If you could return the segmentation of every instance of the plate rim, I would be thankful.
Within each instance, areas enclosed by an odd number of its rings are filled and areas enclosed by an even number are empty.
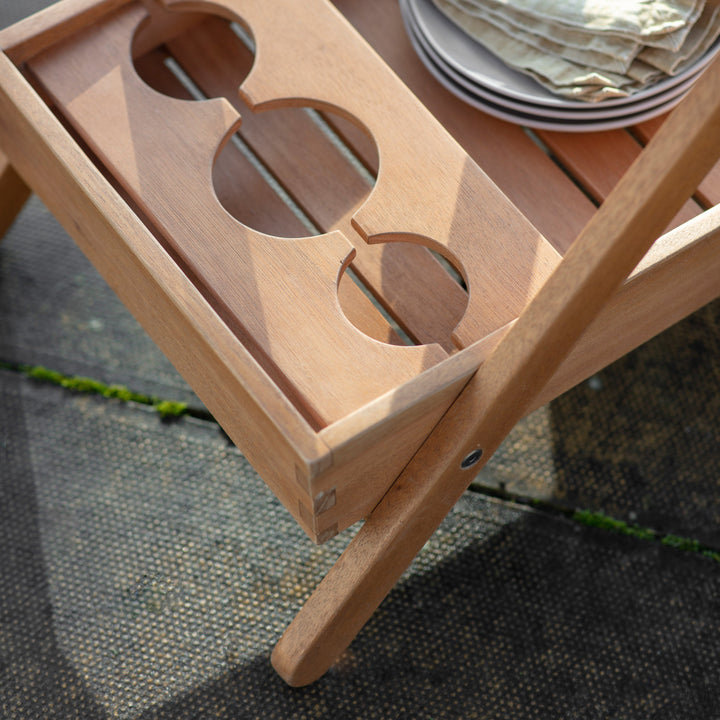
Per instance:
[[[597,132],[623,128],[646,121],[671,109],[683,98],[682,94],[649,110],[617,116],[611,119],[585,121],[581,120],[573,120],[549,119],[513,111],[505,107],[497,106],[488,101],[473,95],[446,75],[441,68],[437,67],[427,55],[413,34],[410,39],[419,57],[425,66],[443,86],[461,100],[481,111],[498,119],[533,129],[566,132]]]
[[[555,95],[527,75],[506,65],[488,50],[461,30],[434,5],[431,0],[401,0],[401,4],[405,6],[413,15],[422,34],[430,45],[434,47],[447,64],[472,81],[496,93],[526,104],[577,110],[590,110],[597,104],[574,100]],[[497,63],[511,79],[516,76],[518,82],[533,88],[533,93],[529,95],[512,87],[499,87],[499,83],[486,75],[482,77],[476,73],[470,72],[457,61],[448,50],[438,43],[437,37],[427,32],[427,15],[422,15],[423,11],[431,13],[451,30],[455,37],[460,38],[461,42],[472,44],[474,53],[487,57],[490,62]],[[667,77],[630,96],[601,101],[605,108],[622,106],[634,103],[662,93],[696,75],[707,65],[720,50],[720,37],[695,63],[677,75]]]
[[[701,70],[666,90],[653,96],[639,99],[634,102],[608,108],[604,103],[591,104],[588,109],[571,107],[546,107],[513,99],[472,81],[444,62],[442,57],[437,53],[420,32],[409,11],[405,23],[414,26],[407,28],[408,32],[414,32],[417,40],[421,43],[426,54],[451,80],[464,88],[471,94],[491,103],[503,106],[512,111],[544,118],[591,120],[609,119],[653,109],[688,91],[702,71]],[[583,102],[583,106],[589,105]],[[404,0],[400,3],[405,4]]]

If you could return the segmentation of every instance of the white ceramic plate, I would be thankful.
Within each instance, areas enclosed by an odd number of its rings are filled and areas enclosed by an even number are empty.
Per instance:
[[[515,100],[500,93],[496,93],[469,79],[443,60],[426,39],[416,21],[411,9],[405,0],[401,0],[402,13],[408,30],[422,47],[425,54],[447,77],[481,100],[506,108],[510,111],[535,116],[547,120],[553,118],[564,120],[580,120],[585,121],[608,120],[633,113],[653,110],[659,106],[665,107],[666,103],[686,92],[694,83],[700,71],[681,82],[668,88],[663,92],[637,99],[630,103],[608,106],[606,102],[596,104],[580,103],[581,107],[577,108],[578,102],[570,103],[566,106],[559,107],[538,105]]]
[[[494,92],[521,102],[559,108],[590,109],[593,104],[559,97],[544,88],[530,77],[512,69],[461,30],[439,10],[435,6],[431,0],[401,0],[407,11],[411,12],[420,33],[446,64],[472,82]],[[676,76],[664,79],[629,97],[608,99],[602,102],[604,107],[620,106],[633,103],[663,92],[698,74],[720,50],[720,40],[696,63]]]
[[[524,112],[515,111],[474,94],[448,76],[427,54],[413,31],[408,34],[416,52],[425,65],[437,80],[451,92],[469,104],[497,118],[532,128],[566,132],[578,132],[601,131],[621,128],[648,120],[671,109],[681,100],[681,94],[648,110],[620,115],[609,119],[594,120],[545,118]]]

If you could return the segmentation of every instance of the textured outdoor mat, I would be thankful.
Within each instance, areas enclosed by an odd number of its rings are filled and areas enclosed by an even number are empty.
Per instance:
[[[0,425],[2,472],[0,499],[0,718],[39,718],[333,718],[711,718],[719,705],[720,563],[649,542],[581,527],[562,518],[512,507],[472,494],[465,496],[339,664],[327,677],[308,689],[290,690],[272,672],[268,659],[274,641],[349,538],[345,535],[320,548],[313,546],[213,424],[189,420],[166,424],[145,408],[77,394],[4,372],[0,373]]]
[[[159,395],[169,400],[181,400],[200,407],[200,402],[143,330],[37,197],[32,197],[0,245],[0,361],[44,366],[66,374],[88,376],[108,384],[120,383],[140,392]]]

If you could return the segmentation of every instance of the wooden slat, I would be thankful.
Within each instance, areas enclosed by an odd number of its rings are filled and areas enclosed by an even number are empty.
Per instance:
[[[81,134],[166,237],[229,324],[238,332],[287,394],[320,426],[349,413],[442,359],[446,355],[436,345],[419,348],[384,345],[368,339],[346,320],[338,305],[336,285],[350,248],[339,234],[301,242],[288,242],[259,233],[237,222],[217,204],[208,173],[219,143],[236,129],[239,117],[224,99],[193,104],[168,98],[150,90],[136,76],[129,53],[130,40],[145,11],[132,6],[75,36],[72,43],[57,46],[31,61],[30,66]],[[163,120],[156,124],[149,119],[156,116]]]
[[[537,134],[555,156],[593,198],[598,204],[602,202],[642,149],[625,130],[585,133],[566,133],[536,130]]]
[[[20,211],[30,194],[30,190],[3,154],[0,152],[0,240],[2,239]]]
[[[538,130],[537,134],[576,180],[599,204],[604,200],[640,153],[642,148],[628,131],[618,130],[588,133],[565,133]],[[675,227],[695,216],[702,210],[694,201],[688,200],[670,224],[668,229]]]

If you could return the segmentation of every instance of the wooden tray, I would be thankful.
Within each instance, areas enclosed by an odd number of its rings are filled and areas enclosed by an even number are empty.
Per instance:
[[[556,266],[573,235],[593,211],[591,203],[523,131],[485,118],[488,128],[457,120],[467,112],[427,83],[418,64],[392,48],[399,42],[397,9],[379,1],[336,6],[397,63],[406,80],[426,95],[449,129],[458,131],[466,151],[414,96],[338,10],[323,0],[284,4],[245,0],[186,2],[67,0],[0,34],[0,145],[206,404],[311,538],[320,543],[370,513],[492,348]],[[655,304],[670,276],[669,258],[720,270],[715,241],[699,241],[695,227],[664,237],[583,338],[535,405],[548,400],[719,294],[711,273],[682,280],[681,298],[668,314],[655,313]],[[570,164],[587,149],[578,139],[546,133],[543,139]],[[492,165],[502,190],[479,167],[475,160]],[[277,182],[292,202],[268,189]],[[383,12],[389,22],[371,24]]]

